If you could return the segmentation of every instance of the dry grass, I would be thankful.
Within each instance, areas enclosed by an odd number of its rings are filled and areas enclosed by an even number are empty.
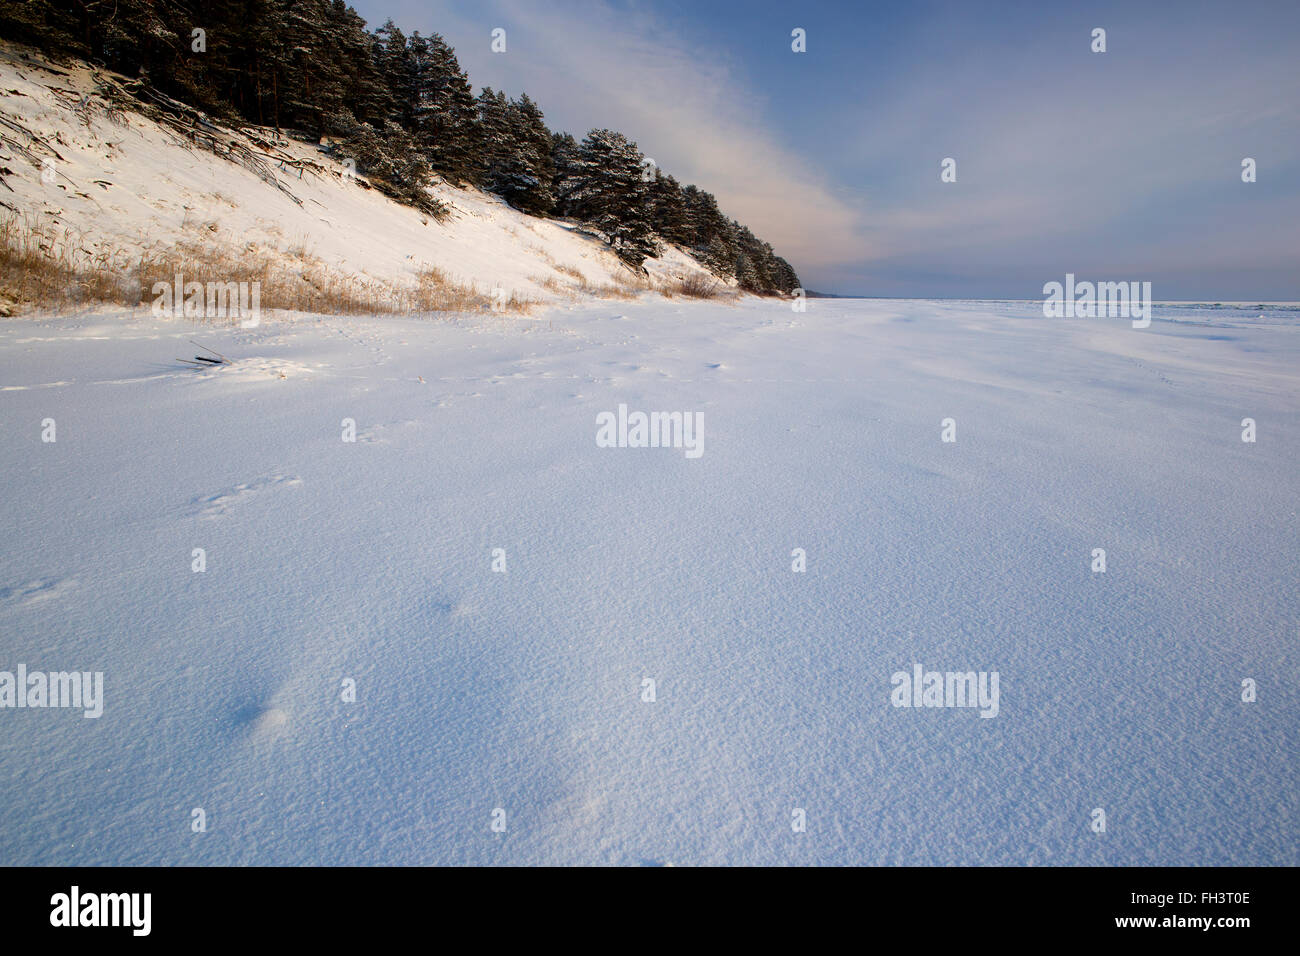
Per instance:
[[[560,294],[571,291],[552,276],[530,276],[529,279],[539,286],[553,293]]]
[[[631,275],[625,269],[621,269],[614,272],[613,277],[613,283],[627,289],[632,289],[638,291],[643,291],[651,288],[651,284],[648,276],[642,275]]]
[[[630,288],[622,283],[614,283],[592,284],[587,283],[581,287],[581,292],[600,298],[627,300],[636,298],[641,290],[636,288]]]
[[[154,283],[172,284],[178,274],[185,282],[258,283],[261,308],[323,314],[388,314],[412,312],[527,312],[535,302],[497,289],[486,292],[452,281],[444,272],[431,266],[420,271],[414,285],[401,285],[331,268],[299,243],[283,252],[248,243],[240,247],[215,244],[210,234],[136,256],[121,250],[95,251],[82,237],[67,230],[55,236],[42,232],[29,220],[0,219],[0,315],[12,315],[25,308],[64,309],[102,303],[134,307],[151,300]]]
[[[260,308],[331,314],[348,314],[397,311],[390,288],[375,280],[350,274],[341,274],[325,267],[318,259],[297,248],[289,256],[280,256],[251,242],[240,249],[213,246],[198,240],[188,240],[142,257],[138,267],[141,291],[151,290],[156,282],[171,283],[178,274],[186,281],[257,282],[260,288]]]
[[[554,293],[571,297],[586,295],[598,298],[622,300],[634,299],[642,292],[656,288],[647,278],[639,281],[616,273],[610,281],[598,283],[591,282],[585,275],[575,268],[556,264],[555,271],[576,280],[576,284],[563,284],[554,277],[530,276],[530,280],[545,289]]]
[[[602,283],[592,283],[575,270],[565,273],[572,275],[576,272],[580,282],[580,291],[595,297],[624,300],[636,298],[641,293],[653,288],[649,278],[644,276],[633,277],[625,268],[618,268],[612,273],[611,281]]]
[[[418,285],[407,302],[407,307],[396,311],[499,312],[526,313],[537,303],[533,300],[521,297],[512,289],[507,297],[504,290],[497,288],[485,293],[479,291],[474,285],[466,286],[452,280],[443,270],[429,266],[418,272]]]
[[[54,308],[69,308],[97,302],[125,303],[139,300],[139,286],[128,274],[130,260],[124,254],[88,249],[82,237],[66,229],[56,235],[45,235],[36,230],[29,220],[10,216],[0,220],[0,315],[13,315],[24,306],[35,303]]]
[[[554,264],[553,267],[557,272],[575,279],[583,286],[587,285],[588,281],[585,275],[575,267],[562,264]]]
[[[719,280],[702,272],[694,272],[685,278],[669,285],[671,292],[692,298],[705,299],[711,299],[718,298],[722,292],[722,286]]]

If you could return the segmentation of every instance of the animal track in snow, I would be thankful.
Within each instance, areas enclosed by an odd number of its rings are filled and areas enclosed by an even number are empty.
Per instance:
[[[192,504],[198,509],[197,513],[204,518],[215,518],[225,514],[232,505],[246,501],[265,489],[281,485],[296,486],[302,484],[302,479],[293,476],[275,475],[265,477],[241,484],[207,496],[199,496],[193,499]]]
[[[16,586],[0,589],[0,604],[12,606],[30,606],[60,597],[77,586],[77,580],[69,578],[62,579],[38,579]]]

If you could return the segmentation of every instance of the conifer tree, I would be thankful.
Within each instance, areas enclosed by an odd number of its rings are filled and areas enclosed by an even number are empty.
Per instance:
[[[501,164],[513,148],[511,128],[507,117],[509,102],[504,92],[498,92],[486,86],[477,97],[476,104],[479,135],[479,161],[481,169],[481,183],[489,190],[493,190],[496,181],[495,177]]]
[[[574,187],[568,197],[574,215],[587,223],[602,235],[620,258],[634,268],[641,269],[645,259],[657,255],[658,249],[652,226],[648,183],[644,177],[643,156],[635,144],[620,133],[606,129],[596,129],[589,132],[580,147]]]
[[[540,107],[525,94],[514,100],[488,88],[476,99],[451,47],[438,35],[406,34],[390,20],[373,32],[344,0],[238,0],[199,8],[190,0],[0,0],[0,35],[30,43],[55,56],[71,55],[91,59],[221,119],[338,136],[337,152],[355,159],[359,170],[391,197],[432,212],[440,208],[427,189],[435,173],[456,184],[483,185],[526,213],[583,219],[635,268],[657,252],[657,237],[679,244],[713,271],[755,292],[788,292],[800,284],[792,267],[746,227],[724,215],[713,195],[658,170],[646,177],[637,145],[612,130],[592,130],[580,145],[570,134],[550,134]],[[190,33],[196,26],[206,29],[206,50],[195,53]]]
[[[730,224],[719,208],[713,195],[690,184],[683,191],[686,199],[688,220],[692,231],[691,252],[719,276],[734,277],[737,248]]]
[[[453,51],[440,35],[434,34],[428,40],[429,65],[421,108],[416,120],[417,135],[433,169],[451,182],[477,184],[481,172],[478,157],[480,146],[476,103],[466,75],[461,69]]]
[[[552,187],[554,172],[550,151],[551,137],[539,107],[525,94],[509,104],[505,115],[511,147],[509,154],[500,161],[496,172],[496,191],[515,207],[535,215],[547,215],[554,206]]]
[[[551,158],[553,170],[552,191],[555,201],[554,214],[567,218],[574,216],[574,207],[573,196],[581,184],[581,158],[579,145],[572,135],[566,132],[553,134],[551,138]]]
[[[656,233],[664,239],[685,247],[689,246],[693,237],[689,222],[685,199],[681,186],[673,176],[656,169],[654,181],[650,185],[650,199],[652,220]]]

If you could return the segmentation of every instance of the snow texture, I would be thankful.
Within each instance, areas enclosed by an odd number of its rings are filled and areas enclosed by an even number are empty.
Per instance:
[[[104,716],[54,709],[0,709],[0,860],[6,864],[1297,864],[1297,539],[1300,339],[1296,308],[1158,306],[1149,330],[1115,319],[1043,319],[1040,304],[816,299],[802,315],[783,302],[689,303],[646,295],[636,301],[549,307],[532,317],[296,319],[241,330],[118,312],[0,321],[0,669],[103,671]],[[894,707],[890,675],[913,667],[1000,673],[1000,712]],[[596,447],[596,415],[618,407],[702,413],[704,451]],[[193,337],[232,358],[231,367],[182,369]],[[955,418],[957,442],[941,442],[942,419]],[[792,549],[807,550],[807,572],[792,572]],[[1106,573],[1091,571],[1092,549],[1106,549]],[[1242,679],[1258,682],[1258,700],[1242,702]],[[792,832],[793,809],[807,810],[807,832]],[[505,549],[506,573],[492,572],[492,548]],[[1094,807],[1106,810],[1106,833],[1089,827]],[[1257,421],[1258,441],[1241,441],[1245,417]],[[205,548],[206,571],[192,572],[192,549]],[[191,831],[193,809],[205,810],[207,832]],[[41,442],[42,421],[53,418],[58,440]]]

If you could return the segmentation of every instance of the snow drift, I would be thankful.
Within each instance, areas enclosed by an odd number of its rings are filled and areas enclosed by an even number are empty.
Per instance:
[[[520,303],[561,301],[587,295],[623,295],[679,282],[707,272],[684,251],[665,243],[661,257],[645,262],[645,277],[631,271],[598,239],[571,222],[533,218],[478,190],[439,184],[431,192],[450,212],[442,222],[387,197],[321,148],[262,128],[214,129],[226,152],[249,161],[244,166],[142,115],[117,109],[97,93],[98,82],[122,80],[85,65],[55,66],[10,44],[0,44],[0,85],[4,90],[3,118],[12,156],[0,175],[7,188],[0,202],[48,255],[87,267],[131,268],[142,259],[179,262],[256,263],[280,274],[296,275],[315,287],[352,283],[392,290],[399,299],[433,270],[449,286]],[[199,281],[226,277],[197,275]]]

